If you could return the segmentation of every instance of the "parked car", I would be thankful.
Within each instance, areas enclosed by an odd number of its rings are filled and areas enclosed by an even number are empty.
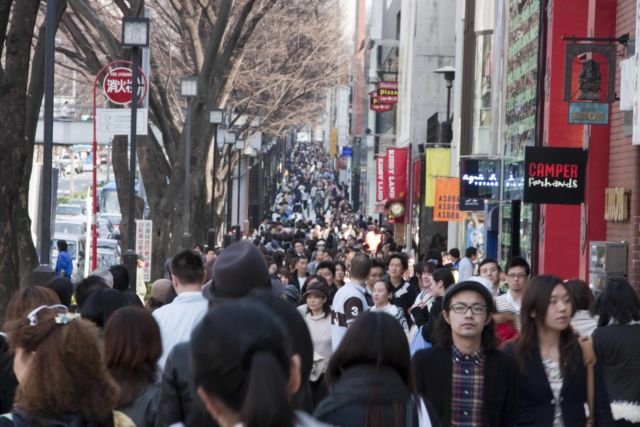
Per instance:
[[[115,227],[110,218],[113,218],[114,216],[102,214],[97,218],[98,237],[106,239],[120,239],[119,228]]]
[[[56,207],[56,220],[61,219],[85,219],[85,214],[82,207],[76,205],[70,204],[61,204]]]
[[[61,220],[57,219],[54,225],[54,232],[57,233],[77,235],[85,235],[86,231],[86,223],[84,220],[68,219],[63,219]]]
[[[121,255],[121,251],[119,243],[119,241],[114,239],[103,238],[99,238],[98,240],[97,238],[97,248],[100,249],[102,248],[111,250],[116,253],[116,254],[119,258]]]
[[[86,215],[87,205],[86,200],[80,199],[71,199],[65,203],[71,205],[76,206],[80,206],[84,215]]]
[[[78,153],[73,153],[73,162],[70,154],[64,154],[58,161],[58,166],[64,174],[68,174],[72,169],[78,174],[84,172],[84,161]]]
[[[85,241],[86,240],[84,235],[58,233],[54,233],[51,246],[51,265],[54,269],[56,264],[58,255],[57,242],[59,240],[65,240],[67,243],[67,250],[72,259],[73,269],[71,279],[73,283],[77,283],[84,278]]]
[[[97,268],[100,270],[107,270],[111,266],[116,265],[121,263],[119,255],[113,250],[109,248],[101,247],[97,247]]]

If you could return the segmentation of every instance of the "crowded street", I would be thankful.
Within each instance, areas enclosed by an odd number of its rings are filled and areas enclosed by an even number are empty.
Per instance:
[[[0,226],[0,427],[640,427],[640,112],[639,57],[635,40],[640,38],[640,0],[313,0],[21,0],[0,6],[1,149]]]

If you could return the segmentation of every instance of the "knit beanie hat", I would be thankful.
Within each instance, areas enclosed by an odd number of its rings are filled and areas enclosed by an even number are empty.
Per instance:
[[[216,260],[213,270],[213,289],[212,296],[215,298],[240,298],[246,296],[255,289],[271,289],[271,280],[266,262],[264,256],[256,246],[249,242],[245,241],[240,241],[234,243],[221,251]]]

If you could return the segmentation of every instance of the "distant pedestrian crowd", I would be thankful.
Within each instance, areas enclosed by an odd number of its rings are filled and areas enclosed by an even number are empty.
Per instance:
[[[0,426],[220,426],[224,427],[357,426],[640,426],[640,299],[626,278],[611,278],[596,299],[586,283],[577,279],[565,280],[550,274],[532,276],[528,261],[517,256],[508,260],[504,269],[496,259],[479,260],[476,248],[430,251],[418,260],[407,256],[388,228],[353,211],[347,194],[319,145],[296,146],[273,208],[251,238],[224,247],[180,251],[167,262],[167,277],[156,280],[142,299],[133,292],[126,269],[117,267],[106,277],[91,275],[75,286],[65,277],[17,291],[7,306],[0,341],[0,420]]]

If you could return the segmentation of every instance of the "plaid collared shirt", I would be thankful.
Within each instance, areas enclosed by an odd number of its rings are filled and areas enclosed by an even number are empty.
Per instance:
[[[485,358],[484,353],[480,351],[473,355],[469,356],[462,353],[454,346],[452,346],[453,367],[452,380],[451,421],[452,426],[470,427],[483,426],[484,392],[484,364]]]

